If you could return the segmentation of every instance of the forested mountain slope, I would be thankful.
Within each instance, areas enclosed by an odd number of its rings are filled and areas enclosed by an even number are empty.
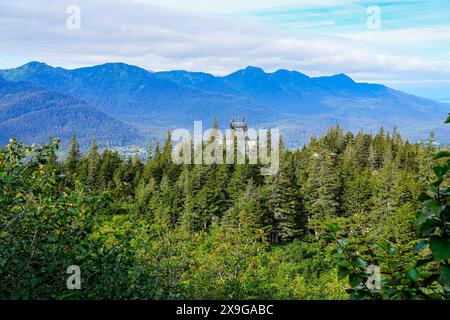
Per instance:
[[[4,145],[13,137],[20,139],[28,143],[41,143],[46,141],[51,137],[57,137],[67,143],[72,135],[76,135],[81,143],[88,143],[94,135],[101,144],[110,146],[128,144],[141,141],[142,138],[136,129],[116,119],[111,117],[83,101],[64,94],[53,92],[33,84],[25,82],[13,82],[0,79],[0,144]]]

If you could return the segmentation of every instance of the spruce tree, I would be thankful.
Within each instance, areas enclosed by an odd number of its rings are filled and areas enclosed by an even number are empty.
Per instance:
[[[92,138],[92,140],[87,157],[88,163],[88,167],[87,178],[86,182],[88,186],[94,187],[98,185],[99,183],[99,171],[101,163],[100,161],[99,146],[95,138]]]
[[[312,165],[306,182],[302,189],[305,200],[305,208],[309,223],[309,226],[313,231],[316,240],[318,240],[318,232],[319,228],[324,221],[339,214],[340,202],[341,179],[337,171],[330,159],[327,151],[323,151],[312,160]]]
[[[343,187],[344,189],[342,198],[343,212],[348,216],[357,214],[358,215],[363,215],[368,213],[372,208],[372,197],[374,185],[372,171],[368,168],[363,168],[353,167],[349,176],[345,180]]]
[[[65,162],[66,171],[70,174],[74,174],[75,173],[77,169],[77,165],[81,159],[82,155],[80,151],[79,144],[75,136],[76,135],[72,135],[69,147],[69,150],[68,155]]]
[[[294,163],[290,161],[282,161],[282,163],[278,173],[274,176],[270,178],[271,182],[271,188],[269,198],[269,205],[270,209],[273,213],[274,221],[271,240],[275,242],[285,242],[294,238],[299,233],[298,222],[300,211],[300,207],[298,189],[296,185],[296,181]],[[283,154],[282,160],[287,160]]]

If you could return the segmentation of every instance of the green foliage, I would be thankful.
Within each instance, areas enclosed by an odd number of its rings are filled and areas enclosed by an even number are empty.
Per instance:
[[[433,144],[413,144],[402,140],[396,130],[391,136],[382,130],[376,135],[345,133],[337,126],[299,150],[282,150],[280,168],[275,176],[260,176],[260,165],[176,165],[171,160],[172,146],[169,133],[165,145],[157,144],[145,164],[138,158],[121,158],[117,152],[100,149],[94,138],[86,155],[82,155],[77,140],[73,136],[67,159],[61,161],[55,156],[60,144],[55,140],[43,146],[27,146],[12,139],[0,152],[0,299],[348,299],[427,299],[448,298],[449,267],[448,234],[450,193],[448,180],[449,154],[446,150],[435,151]],[[67,290],[67,267],[71,265],[81,266],[82,290]],[[381,289],[373,290],[367,283],[372,274],[367,269],[371,264],[381,267]],[[427,182],[434,174],[435,182]]]
[[[80,183],[72,190],[61,186],[65,176],[57,173],[55,169],[49,166],[49,160],[59,147],[58,141],[54,140],[49,144],[41,147],[27,146],[12,140],[0,154],[0,206],[2,210],[0,217],[0,298],[27,299],[100,298],[132,298],[134,293],[129,290],[130,279],[138,277],[132,270],[140,268],[134,258],[135,253],[127,248],[127,240],[121,238],[119,247],[111,247],[100,237],[95,237],[95,230],[102,223],[100,217],[115,211],[111,198],[106,194],[87,194]],[[83,291],[70,291],[66,289],[67,267],[71,265],[80,265],[83,272]],[[144,290],[147,295],[150,291],[148,287]]]
[[[326,234],[326,238],[335,242],[336,246],[334,251],[338,256],[335,262],[338,267],[338,274],[340,278],[347,278],[351,288],[347,290],[350,294],[350,299],[450,299],[450,284],[449,280],[450,240],[449,230],[450,224],[450,189],[448,185],[448,174],[450,162],[450,153],[444,150],[437,153],[434,158],[438,163],[432,168],[436,179],[426,186],[426,191],[420,195],[419,199],[423,204],[422,208],[416,215],[417,236],[411,242],[414,246],[414,253],[398,254],[399,250],[384,243],[378,244],[379,250],[370,248],[355,241],[351,243],[343,239],[345,235],[336,223],[328,223],[329,232]],[[367,267],[368,263],[361,257],[365,257],[381,268],[381,282],[379,287],[375,289],[369,285],[370,271]],[[392,195],[397,196],[402,194],[395,191],[389,179],[382,184],[390,188],[389,193],[384,195],[383,199],[392,199]],[[391,202],[384,202],[383,208],[390,210]],[[405,244],[398,249],[405,250],[413,248]],[[411,181],[408,186],[414,185]]]

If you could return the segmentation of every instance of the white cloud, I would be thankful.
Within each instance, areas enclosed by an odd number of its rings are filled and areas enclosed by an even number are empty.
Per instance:
[[[214,0],[131,0],[138,3],[146,3],[156,5],[169,7],[184,10],[208,13],[241,13],[247,11],[264,10],[284,7],[289,6],[294,6],[298,8],[321,7],[328,7],[342,5],[342,0],[262,0],[228,0],[224,1]]]
[[[152,70],[182,69],[225,74],[248,65],[255,65],[271,71],[281,68],[294,69],[313,75],[319,75],[344,72],[358,79],[401,80],[448,79],[450,75],[450,61],[428,61],[417,57],[403,49],[415,40],[407,32],[394,32],[346,34],[338,36],[310,34],[285,33],[275,27],[249,20],[192,12],[145,3],[139,3],[123,0],[110,1],[102,0],[95,1],[81,0],[75,1],[81,8],[81,30],[70,30],[66,29],[66,7],[74,1],[45,0],[37,2],[29,0],[18,2],[0,3],[0,56],[24,57],[66,67],[82,66],[117,61],[133,64]],[[242,9],[241,1],[226,2],[229,9]],[[423,31],[419,36],[432,37],[432,31]],[[406,40],[399,40],[403,47],[399,50],[395,44],[399,37]],[[165,4],[180,5],[182,0],[165,2]],[[258,1],[259,6],[269,6],[269,1]],[[336,1],[321,1],[322,5],[332,5]],[[203,1],[193,1],[192,7],[200,6]],[[446,39],[441,35],[433,35],[435,40]],[[256,0],[244,4],[253,8]],[[283,0],[277,4],[284,5],[292,1]],[[307,1],[302,5],[310,5],[318,1]],[[162,1],[152,0],[152,3],[162,4]],[[210,7],[220,9],[216,3]],[[214,4],[219,1],[207,1]]]

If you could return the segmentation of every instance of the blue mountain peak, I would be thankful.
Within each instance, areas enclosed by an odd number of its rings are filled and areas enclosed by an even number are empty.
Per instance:
[[[233,73],[226,76],[225,79],[236,79],[234,80],[243,79],[248,79],[248,80],[252,79],[265,78],[266,74],[264,70],[258,67],[249,66],[244,69],[241,69]]]
[[[52,69],[54,68],[42,62],[34,61],[32,61],[28,63],[23,65],[17,69],[37,70]]]
[[[341,81],[345,81],[353,83],[355,83],[353,79],[346,75],[346,74],[341,73],[333,76],[332,77],[332,78],[337,79],[339,79]]]
[[[265,73],[263,69],[259,67],[252,66],[248,66],[244,69],[249,72],[251,72],[249,71],[256,72]]]
[[[309,76],[306,75],[300,72],[294,70],[292,71],[285,69],[280,69],[273,73],[274,76],[281,78],[298,78],[309,79]]]
[[[266,72],[261,68],[252,66],[249,66],[244,69],[245,70],[240,70],[236,73],[243,73],[241,74],[247,76],[249,75],[253,76],[266,75]]]

